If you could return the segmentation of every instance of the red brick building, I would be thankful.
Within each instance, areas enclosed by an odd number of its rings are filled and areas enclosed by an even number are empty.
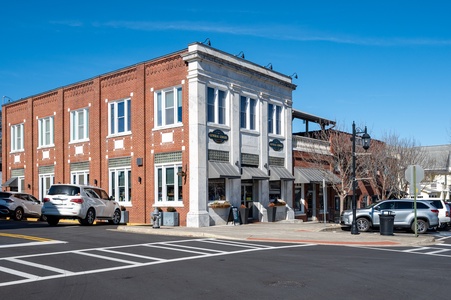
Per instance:
[[[285,200],[291,206],[293,181],[292,170],[291,110],[293,85],[290,77],[199,43],[193,43],[186,49],[151,60],[3,105],[2,117],[3,135],[3,180],[14,181],[18,190],[28,192],[42,199],[51,184],[59,182],[97,185],[104,188],[129,211],[130,222],[150,222],[150,216],[155,207],[175,207],[180,214],[180,226],[209,226],[208,202],[214,200],[225,199],[235,206],[245,202],[251,209],[250,216],[264,221],[267,206],[272,196]],[[222,191],[212,196],[211,190]]]

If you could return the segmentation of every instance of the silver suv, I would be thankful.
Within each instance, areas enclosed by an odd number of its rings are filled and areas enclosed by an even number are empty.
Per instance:
[[[120,207],[118,203],[108,196],[106,191],[98,187],[66,184],[53,184],[50,188],[43,200],[44,204],[42,208],[42,213],[47,219],[48,224],[52,226],[56,226],[60,219],[78,219],[82,225],[92,225],[96,219],[107,220],[111,224],[116,225],[120,223],[121,216]]]
[[[385,211],[391,211],[395,213],[394,224],[394,228],[405,228],[415,230],[414,217],[414,199],[402,199],[400,200],[386,200],[378,203],[374,203],[366,208],[356,210],[356,221],[357,227],[360,232],[365,232],[369,230],[373,227],[380,227],[380,219],[379,214],[381,214]],[[425,233],[430,228],[439,226],[438,209],[429,202],[417,200],[417,233]],[[344,210],[341,215],[341,225],[346,226],[351,226],[353,217],[352,210]]]
[[[15,220],[20,221],[24,218],[29,217],[41,218],[41,213],[42,203],[32,195],[26,193],[14,192],[0,192],[0,216],[10,216]]]

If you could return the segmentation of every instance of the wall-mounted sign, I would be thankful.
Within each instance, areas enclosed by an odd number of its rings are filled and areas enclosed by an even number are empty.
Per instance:
[[[228,141],[229,136],[225,134],[222,130],[217,129],[213,131],[208,133],[209,138],[213,140],[215,142],[220,144],[226,142],[224,141]]]
[[[274,140],[269,142],[269,146],[275,151],[282,151],[284,146],[283,143],[279,140],[278,139],[274,139]]]

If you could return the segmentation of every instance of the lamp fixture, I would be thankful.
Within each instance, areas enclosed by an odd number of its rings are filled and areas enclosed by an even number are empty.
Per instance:
[[[237,54],[236,57],[239,57],[243,59],[245,58],[244,52],[243,51],[239,51],[241,52]]]
[[[5,103],[5,100],[6,98],[8,103],[12,101],[13,101],[10,97],[6,96],[2,96],[3,104]]]
[[[353,190],[352,197],[352,213],[353,217],[351,227],[351,234],[355,235],[360,234],[357,227],[356,216],[356,182],[357,184],[356,175],[356,155],[355,151],[356,141],[356,136],[361,135],[362,142],[362,146],[365,151],[369,149],[371,140],[370,136],[367,132],[367,126],[363,131],[355,126],[355,122],[353,122],[352,127],[352,136],[351,138],[352,144],[352,192]]]
[[[298,79],[298,76],[296,72],[291,75],[289,76],[292,78]]]
[[[138,179],[138,183],[141,184],[142,182],[142,177],[139,176]]]
[[[94,184],[96,187],[98,183],[97,179],[94,179]]]
[[[205,38],[207,39],[203,42],[201,43],[203,44],[207,44],[205,45],[211,46],[211,42],[209,38]]]
[[[273,68],[272,63],[270,63],[264,67],[267,68],[271,70],[273,70]]]
[[[185,163],[185,170],[183,170],[183,169],[178,172],[177,171],[177,175],[182,177],[183,179],[184,177],[184,183],[186,183],[187,173],[187,166]]]

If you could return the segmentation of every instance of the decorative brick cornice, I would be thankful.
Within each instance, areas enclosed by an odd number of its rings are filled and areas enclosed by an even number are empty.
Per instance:
[[[132,80],[136,80],[137,79],[136,68],[132,68],[123,71],[111,74],[102,78],[101,79],[101,88],[105,87],[110,86],[121,84]]]
[[[150,63],[145,66],[146,73],[146,77],[147,76],[155,74],[162,72],[168,71],[175,68],[183,68],[187,65],[186,64],[181,58],[180,60],[180,56],[171,56],[173,57],[168,57],[164,59],[160,60]]]
[[[85,94],[93,91],[94,89],[94,82],[92,81],[88,81],[90,82],[86,82],[82,83],[69,87],[64,90],[65,95],[68,96],[73,96]]]

